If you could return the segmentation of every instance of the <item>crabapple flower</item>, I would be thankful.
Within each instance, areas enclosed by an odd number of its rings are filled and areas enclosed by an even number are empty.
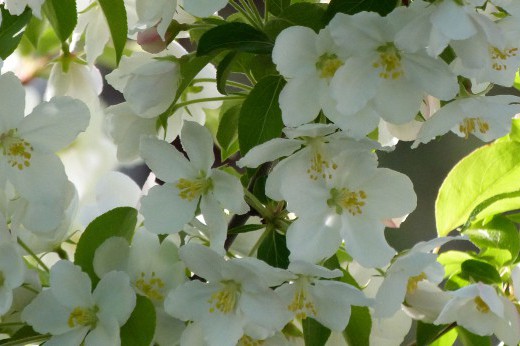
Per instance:
[[[378,159],[371,151],[379,147],[377,143],[366,139],[357,141],[348,137],[333,124],[305,124],[295,128],[287,128],[283,130],[287,138],[276,138],[261,144],[253,148],[241,159],[236,163],[241,167],[245,166],[255,168],[264,163],[278,159],[285,156],[275,167],[268,177],[266,184],[266,194],[275,200],[283,200],[281,193],[282,180],[289,175],[293,175],[297,172],[308,177],[309,180],[326,179],[335,168],[334,156],[341,152],[347,152],[352,154],[363,153],[373,158],[375,165]]]
[[[446,324],[455,322],[469,331],[478,335],[489,335],[494,334],[508,345],[517,345],[520,341],[520,316],[514,304],[506,298],[498,295],[494,288],[491,286],[480,283],[476,283],[463,287],[456,291],[452,292],[453,297],[445,306],[438,317],[433,324]]]
[[[48,333],[52,335],[46,345],[83,345],[87,346],[102,345],[121,345],[119,329],[128,319],[136,304],[136,296],[129,283],[129,278],[125,273],[113,271],[105,275],[100,281],[92,293],[91,290],[91,281],[87,274],[83,273],[80,268],[68,261],[63,260],[58,262],[51,268],[50,277],[50,288],[44,290],[22,311],[22,319],[30,325],[38,332],[44,334]]]
[[[449,237],[444,237],[435,239],[425,242],[420,242],[402,256],[398,256],[387,270],[383,281],[376,295],[374,307],[376,317],[381,318],[388,318],[394,314],[399,310],[407,292],[413,293],[416,291],[418,283],[424,280],[437,284],[441,282],[444,276],[444,270],[441,264],[436,261],[437,255],[430,252],[434,249],[455,238]]]
[[[79,133],[85,130],[89,121],[89,112],[87,107],[81,102],[68,97],[56,97],[37,106],[28,116],[24,117],[24,107],[25,103],[24,90],[19,80],[11,73],[7,73],[0,76],[0,102],[2,106],[0,113],[0,186],[5,186],[6,181],[11,182],[18,194],[29,202],[24,220],[25,226],[31,230],[45,232],[56,228],[61,221],[63,200],[67,194],[67,178],[62,163],[54,153],[71,143]]]
[[[162,234],[178,233],[184,225],[194,219],[198,205],[205,221],[211,231],[210,237],[212,249],[222,252],[227,230],[227,225],[223,208],[237,214],[245,214],[249,208],[244,199],[242,185],[238,179],[230,174],[220,170],[211,168],[214,162],[213,147],[213,139],[208,129],[194,122],[185,122],[181,134],[181,142],[190,160],[166,142],[151,138],[143,138],[141,142],[141,155],[151,170],[166,184],[151,188],[147,196],[143,197],[141,201],[141,212],[145,219],[145,227],[153,233]]]
[[[41,7],[45,0],[0,0],[0,4],[4,4],[5,9],[9,11],[10,15],[20,16],[28,6],[32,11],[35,16],[41,19]],[[1,21],[1,15],[0,17],[0,23]]]
[[[500,95],[496,96],[473,96],[457,99],[443,107],[424,123],[412,147],[413,148],[417,147],[419,143],[427,143],[438,135],[442,135],[450,130],[459,136],[467,139],[471,134],[483,141],[488,142],[505,135],[510,131],[511,125],[511,120],[515,114],[520,113],[519,98],[511,95]]]
[[[288,270],[297,275],[297,279],[278,287],[275,291],[282,299],[286,304],[288,310],[298,319],[304,319],[308,317],[314,318],[323,325],[334,331],[343,331],[346,327],[350,317],[351,305],[361,306],[365,306],[369,304],[369,300],[365,297],[361,291],[350,285],[338,281],[330,280],[322,280],[319,278],[330,279],[341,277],[343,274],[339,269],[331,270],[313,264],[300,261],[294,261],[289,264]]]
[[[411,52],[404,49],[395,42],[395,36],[405,18],[403,12],[395,10],[384,18],[373,12],[360,12],[355,15],[337,14],[329,24],[331,35],[343,56],[349,57],[337,71],[330,83],[333,98],[337,101],[337,110],[343,114],[353,114],[362,110],[370,101],[375,112],[387,121],[396,124],[401,124],[411,121],[416,116],[425,93],[443,100],[450,100],[458,93],[458,86],[456,77],[451,71],[448,65],[439,59],[432,58],[423,51]]]
[[[25,265],[22,257],[17,248],[17,245],[7,239],[2,239],[0,243],[0,316],[4,315],[11,307],[13,300],[13,290],[18,287],[21,286],[24,280],[25,270]]]
[[[177,0],[156,0],[152,1],[144,0],[134,0],[135,5],[134,6],[137,18],[137,23],[135,23],[136,28],[146,29],[157,26],[157,31],[164,40],[167,29],[175,15],[177,7]]]
[[[207,247],[197,244],[188,244],[180,248],[180,256],[190,270],[208,282],[203,282],[196,280],[185,283],[174,290],[167,297],[165,303],[166,312],[177,318],[186,321],[193,321],[201,326],[205,342],[211,346],[234,346],[246,333],[250,338],[262,340],[280,331],[291,318],[291,314],[283,307],[283,304],[278,295],[268,287],[279,285],[293,276],[281,269],[273,268],[262,262],[253,258],[242,258],[226,260]]]
[[[353,155],[341,154],[334,159],[335,164],[328,179],[312,181],[303,175],[292,175],[283,180],[281,189],[287,203],[288,210],[295,213],[299,217],[287,230],[287,245],[291,253],[290,257],[293,261],[299,259],[314,263],[334,254],[344,239],[347,252],[364,267],[381,267],[386,265],[395,254],[395,250],[389,246],[384,237],[384,220],[409,214],[416,207],[416,198],[410,178],[402,174],[385,168],[377,168],[371,156],[361,154]],[[314,244],[320,244],[319,248]]]
[[[451,298],[453,298],[449,291],[444,291],[435,284],[429,281],[419,281],[413,291],[407,291],[405,299],[405,304],[401,305],[405,313],[416,320],[420,320],[430,324],[437,319],[441,311]]]
[[[137,230],[133,237],[131,245],[124,238],[116,237],[109,238],[96,250],[93,263],[96,274],[100,277],[113,270],[123,271],[129,275],[131,285],[137,293],[147,297],[154,304],[156,312],[156,324],[155,341],[162,345],[171,344],[171,340],[178,340],[184,328],[184,323],[166,314],[164,310],[164,300],[169,291],[175,288],[185,281],[185,267],[178,255],[178,250],[170,236],[160,242],[157,236],[142,228]]]

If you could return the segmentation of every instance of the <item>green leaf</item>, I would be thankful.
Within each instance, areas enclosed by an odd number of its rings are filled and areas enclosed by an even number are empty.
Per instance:
[[[130,242],[134,233],[137,221],[137,210],[129,207],[121,207],[110,210],[98,217],[89,224],[82,235],[77,245],[74,262],[75,264],[80,266],[90,277],[94,287],[99,280],[94,271],[93,264],[93,260],[96,249],[108,238],[116,236],[125,238]]]
[[[465,329],[465,328],[459,326],[456,328],[458,333],[459,339],[461,342],[463,346],[491,346],[491,338],[488,336],[479,336],[472,333]]]
[[[227,95],[226,86],[228,78],[231,72],[233,66],[233,62],[238,53],[236,51],[232,51],[226,55],[218,65],[217,68],[217,72],[216,77],[217,81],[216,86],[217,84],[217,90],[222,94]]]
[[[123,0],[97,0],[106,18],[108,24],[116,54],[116,63],[119,64],[127,39],[128,28],[126,11]]]
[[[473,225],[463,233],[468,236],[472,242],[481,249],[484,249],[489,247],[494,248],[507,250],[510,252],[512,261],[516,259],[520,250],[520,238],[515,224],[503,216],[496,216],[491,221],[484,224],[480,221]]]
[[[286,239],[285,235],[281,234],[275,230],[269,230],[267,235],[260,245],[258,249],[257,257],[272,266],[280,268],[287,269],[289,262],[289,251],[286,244]]]
[[[246,233],[262,229],[266,227],[265,225],[261,224],[248,224],[240,226],[228,230],[228,234],[235,234]]]
[[[44,22],[38,18],[33,16],[31,20],[29,22],[25,29],[24,35],[34,48],[37,50],[40,37],[41,34],[44,27]]]
[[[29,22],[32,16],[30,9],[26,9],[20,16],[11,15],[2,5],[1,10],[0,40],[0,58],[5,59],[15,50],[23,36],[23,29]]]
[[[461,265],[464,261],[469,260],[474,258],[466,252],[451,250],[453,251],[447,251],[440,254],[437,259],[438,262],[443,265],[445,272],[445,277],[449,277],[457,274],[461,272]]]
[[[334,17],[336,13],[344,13],[352,15],[364,11],[369,11],[376,12],[383,16],[389,14],[397,5],[398,1],[394,0],[331,0],[325,16],[325,22],[327,23]]]
[[[520,152],[520,142],[502,142],[485,146],[475,151],[463,159],[453,168],[444,181],[439,191],[436,202],[436,216],[437,232],[439,236],[444,236],[452,230],[466,222],[475,208],[480,207],[475,216],[479,219],[505,211],[518,209],[520,205],[520,198],[513,194],[520,190],[520,160],[518,160],[518,152]],[[492,197],[506,193],[495,200]],[[486,205],[479,206],[482,202],[489,201]]]
[[[444,334],[439,338],[430,344],[430,346],[452,346],[455,342],[458,336],[458,333],[456,329],[451,329],[451,330]]]
[[[417,323],[416,336],[416,340],[417,346],[426,346],[430,345],[438,338],[441,333],[448,325],[437,325],[421,322],[423,321],[418,321]],[[455,339],[457,335],[455,331]]]
[[[475,282],[482,282],[486,284],[496,284],[502,282],[500,275],[495,267],[485,262],[477,260],[470,259],[465,261],[461,265],[461,272],[460,276],[464,278],[468,278]]]
[[[222,113],[219,124],[216,137],[219,144],[225,150],[229,149],[238,138],[238,124],[239,120],[240,112],[242,105],[238,104],[231,107]]]
[[[296,3],[285,9],[278,17],[271,20],[266,24],[265,30],[269,37],[274,40],[281,31],[291,26],[304,26],[313,29],[316,33],[326,25],[323,21],[326,11],[324,4],[302,3]]]
[[[278,16],[284,9],[290,5],[291,1],[289,0],[266,0],[265,3],[266,7],[270,13],[275,14],[273,15]]]
[[[205,32],[200,39],[197,51],[197,56],[201,56],[225,49],[231,49],[237,51],[261,54],[270,54],[274,45],[264,33],[247,24],[238,22],[233,22],[220,25]]]
[[[347,328],[343,331],[343,335],[345,339],[349,345],[364,346],[370,346],[369,341],[371,330],[372,324],[372,320],[370,314],[369,309],[366,307],[351,306],[351,314]]]
[[[147,346],[151,345],[154,337],[156,322],[156,314],[154,305],[149,299],[141,295],[137,295],[136,306],[127,322],[121,328],[121,345],[128,346]]]
[[[42,7],[43,12],[51,24],[59,39],[64,43],[72,33],[77,24],[77,17],[76,0],[47,0]]]
[[[312,318],[305,318],[302,322],[303,332],[304,336],[305,346],[324,346],[331,334],[331,330],[325,327],[318,322]]]
[[[281,116],[281,111],[277,100],[285,82],[281,76],[268,76],[257,83],[242,105],[238,126],[238,136],[241,154],[243,156],[253,147],[269,140],[280,136],[283,128],[283,124]]]

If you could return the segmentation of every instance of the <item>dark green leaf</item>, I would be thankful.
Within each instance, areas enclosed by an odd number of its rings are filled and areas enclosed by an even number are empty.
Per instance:
[[[76,0],[47,0],[42,7],[43,12],[48,19],[61,42],[65,42],[72,33],[77,24],[77,17]]]
[[[94,287],[99,280],[94,271],[93,264],[93,260],[96,249],[108,238],[116,236],[126,238],[130,243],[137,223],[137,210],[129,207],[120,207],[111,210],[104,214],[98,217],[89,224],[82,235],[77,245],[74,262],[75,264],[80,266],[90,277]]]
[[[309,317],[303,320],[302,321],[303,332],[304,336],[305,346],[324,346],[330,336],[331,331],[312,318]]]
[[[273,62],[271,56],[265,55],[256,55],[251,59],[250,64],[250,71],[255,80],[260,80],[270,75],[279,75],[278,70],[277,72],[276,66]]]
[[[289,6],[291,1],[289,0],[265,0],[265,4],[269,12],[277,16],[287,7]]]
[[[271,20],[266,25],[265,30],[269,37],[274,40],[281,31],[291,26],[305,26],[310,28],[317,32],[326,25],[323,21],[326,11],[324,4],[303,3],[303,2],[294,4],[284,10],[278,17]]]
[[[233,228],[229,230],[228,229],[228,234],[235,234],[246,233],[258,230],[265,228],[265,225],[261,224],[246,224],[248,225],[244,225]]]
[[[344,330],[343,335],[345,339],[349,345],[364,346],[368,346],[371,344],[369,342],[372,324],[372,320],[370,314],[369,309],[366,307],[351,306],[351,315],[346,329]]]
[[[325,16],[325,22],[327,23],[334,17],[336,13],[344,13],[352,15],[364,11],[369,11],[376,12],[383,16],[388,14],[395,8],[397,4],[397,0],[331,0]]]
[[[232,51],[226,55],[218,65],[217,68],[217,72],[216,76],[217,81],[216,86],[217,84],[217,90],[222,94],[227,95],[226,86],[227,81],[230,74],[233,66],[233,62],[238,53],[236,51]]]
[[[479,336],[472,333],[465,329],[465,328],[459,326],[458,325],[457,330],[459,337],[458,341],[459,340],[460,340],[463,346],[491,346],[491,338],[488,336]]]
[[[119,64],[127,39],[128,28],[126,11],[123,0],[97,0],[106,18],[110,31],[116,55],[116,62]]]
[[[463,262],[461,266],[462,272],[460,277],[472,279],[475,282],[482,282],[488,284],[492,284],[501,283],[501,278],[498,272],[495,267],[485,262],[471,259]]]
[[[425,323],[419,320],[417,324],[416,335],[416,340],[417,346],[426,346],[430,345],[433,341],[437,339],[440,334],[448,325],[437,325]]]
[[[156,312],[153,303],[147,298],[143,296],[137,295],[136,306],[127,322],[121,328],[121,345],[126,346],[147,346],[151,345],[154,337],[156,322]]]
[[[286,239],[285,235],[279,233],[275,230],[270,230],[266,237],[259,246],[257,255],[258,259],[262,260],[274,267],[286,269],[289,264],[289,251],[286,244]]]
[[[511,253],[511,258],[513,262],[516,259],[520,250],[520,238],[515,224],[503,216],[497,216],[485,224],[481,221],[473,225],[463,233],[468,236],[472,242],[481,249],[492,248],[507,250]]]
[[[241,109],[242,105],[238,104],[231,107],[224,111],[221,116],[217,133],[216,137],[219,144],[223,149],[229,149],[230,147],[237,138],[238,134],[238,123]]]
[[[40,36],[41,33],[44,26],[43,21],[38,18],[33,16],[31,20],[29,22],[25,30],[24,35],[34,48],[37,49]]]
[[[31,19],[32,15],[30,9],[26,9],[20,16],[14,16],[2,7],[0,7],[1,11],[0,39],[0,58],[5,59],[15,50],[23,36],[23,29]]]
[[[249,94],[242,106],[238,126],[238,136],[241,154],[243,156],[252,148],[271,139],[279,137],[281,134],[283,126],[278,100],[279,95],[285,83],[282,77],[278,76],[268,76],[260,81]]]
[[[197,54],[199,56],[207,55],[219,50],[230,49],[243,52],[247,52],[261,54],[270,54],[274,45],[264,33],[247,24],[238,22],[234,22],[215,27],[204,33],[200,39]]]

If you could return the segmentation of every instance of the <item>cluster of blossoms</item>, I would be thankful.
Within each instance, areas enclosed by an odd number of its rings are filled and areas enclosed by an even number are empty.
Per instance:
[[[0,70],[0,333],[17,344],[74,345],[198,345],[401,345],[414,319],[435,332],[419,336],[427,342],[453,337],[481,338],[493,335],[509,346],[520,344],[520,283],[518,215],[500,215],[518,209],[518,166],[511,152],[518,149],[518,128],[511,125],[520,108],[520,98],[507,94],[488,96],[494,85],[513,87],[520,62],[520,2],[513,0],[447,0],[384,2],[319,1],[185,0],[71,0],[60,4],[50,0],[0,0]],[[476,195],[490,198],[465,203],[463,213],[435,238],[399,252],[386,241],[385,227],[397,228],[418,205],[412,182],[405,174],[379,166],[377,151],[392,151],[398,141],[408,141],[413,149],[451,131],[465,140],[472,135],[485,142],[497,141],[499,154],[485,158],[508,168],[477,179],[475,163],[466,174],[478,183]],[[142,189],[125,175],[111,170],[145,164],[152,172]],[[105,81],[125,98],[121,103],[106,107],[99,99]],[[456,244],[472,242],[479,250],[438,252],[452,240]],[[449,199],[439,197],[438,210],[465,191],[457,186]],[[98,67],[116,58],[117,64],[103,78]],[[49,77],[45,90],[37,90],[42,76]],[[459,225],[462,235],[445,236]]]

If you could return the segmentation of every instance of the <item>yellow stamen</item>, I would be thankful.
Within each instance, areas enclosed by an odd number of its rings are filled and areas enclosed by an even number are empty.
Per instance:
[[[515,47],[501,50],[496,47],[489,47],[489,51],[492,59],[492,68],[497,71],[507,70],[507,66],[504,62],[509,58],[517,56],[518,52],[518,48]]]
[[[338,166],[333,161],[329,161],[323,158],[322,154],[319,152],[315,152],[310,161],[309,168],[307,169],[307,173],[310,179],[315,180],[315,181],[321,178],[326,179],[332,179],[332,171],[336,170]]]
[[[474,301],[476,305],[477,310],[482,313],[488,313],[490,310],[489,306],[484,302],[480,296],[476,296],[478,297],[474,298]]]
[[[245,335],[238,341],[237,346],[261,346],[265,344],[265,341],[263,340],[255,340],[250,337],[246,335]]]
[[[309,301],[306,292],[303,288],[299,288],[296,292],[291,303],[288,305],[288,309],[295,314],[296,318],[300,319],[304,319],[310,316],[314,318],[317,314],[317,311],[312,301]]]
[[[182,178],[177,182],[176,186],[179,190],[179,196],[183,199],[190,201],[197,198],[206,193],[213,187],[211,179],[201,178],[191,180]]]
[[[92,330],[96,326],[98,319],[96,314],[100,310],[96,305],[92,308],[76,307],[70,314],[67,323],[70,328],[73,328],[77,326],[89,326]]]
[[[465,134],[465,139],[468,139],[469,135],[469,134],[473,133],[478,129],[479,132],[483,134],[487,132],[490,128],[489,123],[486,122],[479,118],[465,118],[461,124],[459,126],[459,131]]]
[[[407,292],[411,294],[415,293],[416,290],[419,282],[424,280],[428,278],[424,272],[421,272],[419,275],[412,277],[409,278],[407,285]]]
[[[396,47],[391,43],[380,47],[376,50],[379,52],[379,58],[371,65],[375,68],[380,70],[379,77],[385,79],[390,79],[394,80],[398,79],[404,75],[404,72],[401,65],[401,58],[399,53]]]
[[[333,77],[338,69],[345,63],[339,59],[336,54],[326,53],[320,56],[316,65],[317,70],[320,72],[320,78],[329,79]]]
[[[164,281],[160,278],[156,276],[155,272],[152,272],[151,277],[147,279],[145,272],[140,272],[140,278],[136,280],[135,286],[146,296],[152,300],[160,301],[164,301],[164,296],[162,292],[161,292],[165,285]]]
[[[208,301],[211,305],[209,312],[214,312],[217,310],[225,314],[229,313],[234,312],[239,297],[240,291],[240,285],[232,281],[227,282],[223,282],[224,286],[222,289],[212,294],[210,300]]]
[[[6,156],[8,164],[12,167],[14,167],[20,170],[30,166],[30,160],[32,156],[33,147],[25,140],[21,138],[17,135],[17,129],[12,129],[0,135],[0,147],[4,156]]]
[[[357,191],[352,191],[347,188],[336,189],[334,188],[330,191],[331,197],[327,202],[330,207],[335,207],[338,214],[341,214],[343,210],[347,210],[351,215],[359,215],[363,213],[362,207],[366,205],[365,201],[367,197],[366,193],[362,190]]]

